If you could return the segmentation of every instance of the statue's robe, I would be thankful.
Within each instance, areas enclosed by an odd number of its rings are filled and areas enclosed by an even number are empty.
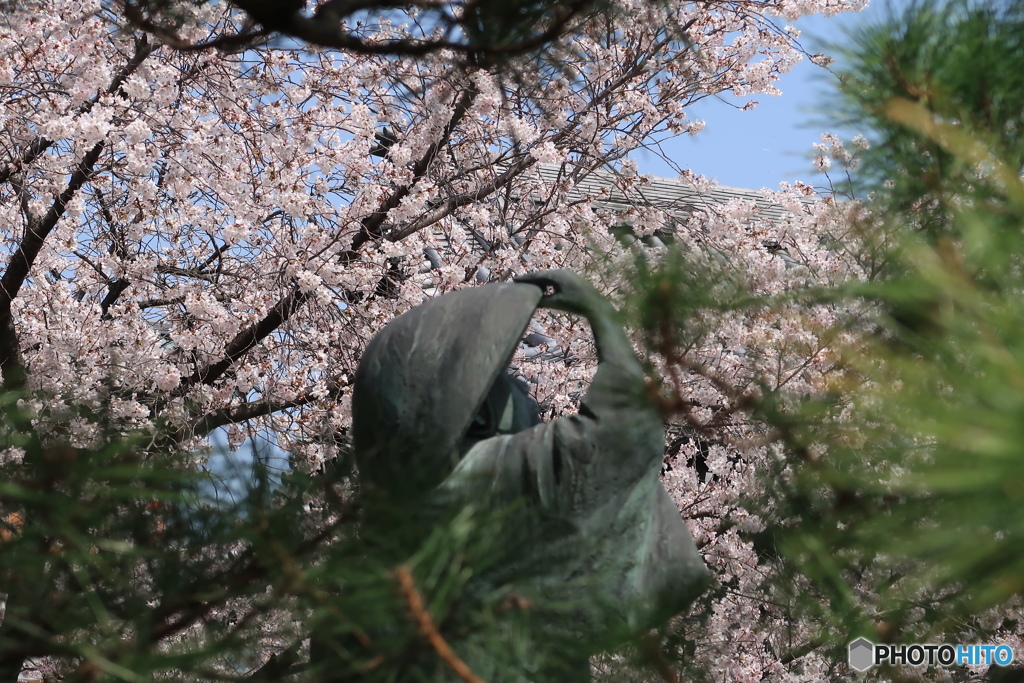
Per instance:
[[[640,365],[612,315],[590,317],[596,340],[602,331],[606,348],[593,382],[577,413],[513,433],[472,440],[466,435],[508,362],[542,296],[539,287],[528,284],[498,284],[478,287],[438,297],[393,320],[367,347],[356,376],[353,404],[354,446],[363,487],[385,503],[428,498],[446,505],[514,509],[513,523],[493,531],[509,540],[500,571],[479,580],[512,587],[533,604],[553,605],[551,632],[594,643],[605,642],[606,634],[635,635],[684,610],[708,584],[708,574],[681,515],[658,479],[664,450],[663,426]],[[585,659],[565,674],[518,675],[494,666],[479,654],[469,659],[485,681],[587,680],[588,670]],[[614,312],[602,300],[602,312]]]
[[[492,437],[473,446],[441,487],[466,501],[480,500],[492,505],[514,505],[525,498],[517,533],[532,540],[517,569],[533,589],[559,595],[563,603],[579,605],[571,619],[580,635],[596,635],[611,628],[637,633],[660,624],[686,608],[707,585],[708,573],[679,511],[658,478],[664,449],[661,420],[636,397],[622,391],[593,398],[593,390],[577,415],[555,419],[516,434]]]

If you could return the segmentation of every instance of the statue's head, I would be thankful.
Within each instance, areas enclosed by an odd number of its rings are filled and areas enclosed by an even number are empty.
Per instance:
[[[391,494],[415,497],[433,489],[452,472],[461,457],[479,440],[524,429],[538,422],[535,405],[522,382],[507,375],[507,365],[541,297],[541,289],[533,285],[505,283],[472,288],[437,297],[392,320],[369,344],[363,354],[353,384],[353,443],[362,483]]]
[[[473,417],[461,442],[460,453],[464,454],[478,442],[495,436],[516,433],[540,423],[538,406],[529,394],[529,388],[523,380],[502,372],[496,378],[479,409]]]

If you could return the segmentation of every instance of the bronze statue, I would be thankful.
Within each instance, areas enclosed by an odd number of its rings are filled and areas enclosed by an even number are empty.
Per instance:
[[[710,577],[677,508],[658,479],[664,451],[663,425],[640,365],[610,303],[587,282],[568,270],[528,274],[511,283],[485,285],[438,297],[391,321],[367,347],[355,378],[353,401],[353,438],[362,487],[386,499],[405,501],[420,495],[466,502],[485,499],[491,504],[521,504],[515,526],[533,540],[518,550],[504,579],[536,602],[552,595],[574,607],[561,627],[583,639],[611,629],[634,634],[658,626],[687,607],[705,588]],[[509,361],[537,306],[585,316],[591,325],[598,356],[598,369],[577,414],[540,423],[535,406],[522,385],[506,373]],[[586,662],[578,666],[576,680],[587,680]]]

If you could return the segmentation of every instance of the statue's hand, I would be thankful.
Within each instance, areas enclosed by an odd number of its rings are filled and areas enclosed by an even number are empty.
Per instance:
[[[613,412],[621,409],[624,401],[654,416],[655,424],[661,424],[656,410],[652,406],[644,372],[633,350],[631,342],[625,333],[614,307],[590,283],[572,271],[562,269],[532,273],[515,278],[516,283],[533,284],[544,292],[538,306],[582,315],[588,320],[594,339],[599,365],[592,384],[583,401],[591,412],[613,411],[606,415],[613,423],[616,418]]]
[[[564,269],[530,273],[514,278],[515,282],[535,285],[542,289],[544,295],[539,305],[546,308],[584,315],[590,317],[605,300],[590,283],[572,271]]]

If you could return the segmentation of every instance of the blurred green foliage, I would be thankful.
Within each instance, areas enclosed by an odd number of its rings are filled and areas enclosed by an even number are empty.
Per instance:
[[[780,538],[790,580],[807,579],[816,588],[806,606],[832,642],[840,646],[861,634],[877,642],[984,642],[1013,623],[981,614],[1019,596],[1024,586],[1024,524],[1020,514],[1024,482],[1024,296],[1024,135],[1024,2],[917,2],[885,22],[856,32],[843,57],[843,117],[874,134],[855,180],[871,193],[858,227],[863,243],[880,247],[885,261],[878,278],[847,291],[870,306],[874,325],[846,351],[845,363],[863,379],[843,400],[852,408],[843,424],[808,420],[789,435],[790,448],[813,442],[827,445],[826,456],[801,466],[780,503],[779,516],[797,519]]]

